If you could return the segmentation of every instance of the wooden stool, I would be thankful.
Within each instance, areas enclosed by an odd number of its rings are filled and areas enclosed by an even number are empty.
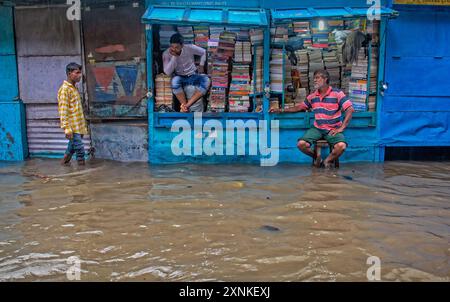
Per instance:
[[[313,147],[313,150],[315,158],[316,158],[319,156],[321,156],[321,151],[322,147],[329,147],[330,151],[331,154],[333,147],[330,143],[329,145],[326,140],[317,140]],[[334,164],[335,168],[339,168],[339,159],[334,160]],[[314,158],[313,160],[313,165],[314,163]]]

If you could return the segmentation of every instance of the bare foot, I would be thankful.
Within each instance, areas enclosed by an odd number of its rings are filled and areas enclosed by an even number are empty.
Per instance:
[[[323,163],[323,167],[326,169],[331,169],[332,167],[332,163],[328,161],[324,161]]]
[[[315,158],[313,164],[314,167],[319,168],[321,167],[319,166],[321,166],[323,162],[321,157],[319,156]]]

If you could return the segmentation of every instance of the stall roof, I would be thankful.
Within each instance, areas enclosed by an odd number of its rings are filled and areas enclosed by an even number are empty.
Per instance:
[[[303,20],[319,18],[343,18],[362,17],[366,17],[370,8],[365,7],[361,8],[349,7],[341,7],[339,8],[309,8],[287,9],[272,9],[271,14],[274,23],[291,22],[297,20]],[[397,11],[385,7],[381,7],[380,12],[382,16],[393,16],[397,15]]]
[[[233,26],[246,26],[259,27],[268,25],[268,19],[266,11],[263,9],[249,9],[215,8],[174,7],[162,6],[150,6],[147,10],[142,18],[144,23],[157,24],[167,23],[174,24],[189,24],[196,25],[200,23],[228,25]]]

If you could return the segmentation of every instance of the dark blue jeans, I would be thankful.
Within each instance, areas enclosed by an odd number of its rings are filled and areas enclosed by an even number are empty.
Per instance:
[[[69,141],[67,149],[65,153],[68,154],[72,155],[76,153],[77,160],[84,160],[85,158],[84,144],[83,143],[81,134],[73,133],[73,139]]]

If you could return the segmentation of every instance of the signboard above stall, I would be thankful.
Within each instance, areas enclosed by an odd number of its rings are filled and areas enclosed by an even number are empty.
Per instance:
[[[291,22],[297,20],[307,20],[317,18],[354,18],[367,17],[371,11],[366,8],[340,7],[342,8],[315,8],[309,7],[311,8],[287,9],[271,9],[271,16],[275,23],[287,22]],[[381,16],[389,16],[394,15],[397,13],[393,10],[385,7],[381,7],[380,12]]]
[[[394,0],[394,4],[399,5],[422,5],[441,6],[450,6],[450,0]]]

